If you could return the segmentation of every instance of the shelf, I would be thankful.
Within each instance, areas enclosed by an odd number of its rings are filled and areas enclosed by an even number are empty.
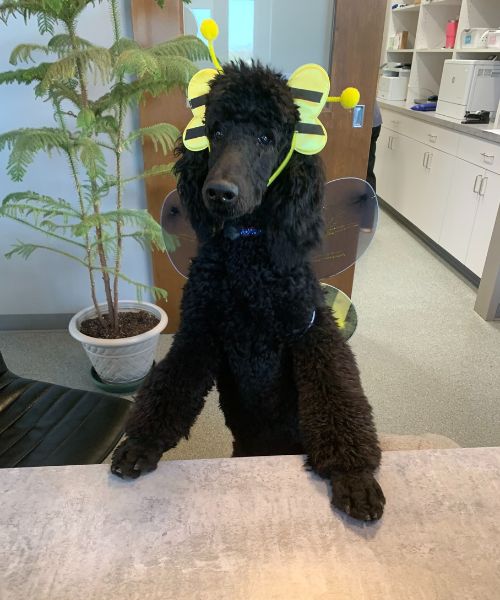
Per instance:
[[[424,6],[429,7],[436,6],[454,6],[460,8],[461,4],[461,0],[434,0],[431,2],[425,2],[421,5]]]
[[[474,49],[455,49],[454,51],[460,54],[484,54],[489,55],[500,54],[500,48],[478,48]]]
[[[421,9],[420,8],[421,5],[407,5],[409,6],[401,7],[392,10],[393,13],[400,13],[404,12],[406,13],[413,12],[417,12]]]
[[[413,4],[414,0],[405,0],[410,5],[391,10],[392,2],[387,2],[386,29],[385,34],[388,46],[392,41],[393,37],[404,31],[408,31],[407,48],[401,49],[387,49],[383,55],[384,65],[397,63],[411,66],[408,90],[408,98],[428,97],[431,93],[437,94],[440,89],[444,67],[451,58],[458,61],[500,59],[500,48],[444,48],[448,23],[452,19],[458,19],[456,46],[461,46],[461,33],[464,29],[473,28],[494,29],[500,27],[500,0],[423,0],[417,5]]]
[[[416,49],[415,51],[418,53],[424,53],[443,54],[451,54],[455,51],[452,49]]]

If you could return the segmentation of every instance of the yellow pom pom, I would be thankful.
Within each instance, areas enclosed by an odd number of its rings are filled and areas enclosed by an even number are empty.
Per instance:
[[[201,24],[200,29],[201,33],[206,40],[210,42],[217,38],[219,33],[219,29],[217,23],[212,19],[205,19]]]
[[[360,100],[360,93],[358,89],[351,87],[344,89],[341,95],[340,100],[341,106],[346,109],[351,109],[358,105]]]

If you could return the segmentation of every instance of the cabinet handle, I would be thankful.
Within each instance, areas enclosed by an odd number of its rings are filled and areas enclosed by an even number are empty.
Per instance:
[[[429,156],[427,160],[427,169],[431,170],[432,161],[433,157],[433,153],[429,153]]]
[[[476,193],[479,191],[482,180],[482,176],[478,174],[475,180],[473,191]]]
[[[429,140],[432,143],[436,143],[437,139],[437,135],[428,134]]]
[[[488,178],[489,177],[484,177],[482,180],[481,186],[479,191],[479,195],[483,197],[485,193],[487,188]]]
[[[485,153],[481,153],[481,157],[482,155],[485,163],[492,165],[490,164],[493,164],[495,157],[494,155],[489,155]]]
[[[391,149],[391,142],[392,136],[389,136],[388,139],[387,145],[388,149]]]
[[[422,163],[424,168],[427,168],[426,163],[428,154],[430,153],[426,152],[425,152],[423,156],[423,163]]]

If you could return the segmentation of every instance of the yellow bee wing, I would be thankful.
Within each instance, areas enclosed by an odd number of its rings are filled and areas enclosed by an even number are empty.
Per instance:
[[[310,155],[318,153],[323,149],[327,141],[327,132],[318,118],[327,100],[330,88],[330,80],[327,73],[319,64],[307,64],[298,68],[290,77],[288,84],[291,89],[295,104],[299,107],[300,120],[296,127],[295,150],[300,153]]]
[[[215,69],[206,68],[199,71],[193,76],[188,85],[188,100],[194,116],[189,123],[183,133],[183,141],[186,148],[192,151],[200,151],[209,147],[209,141],[205,134],[204,117],[205,117],[206,103],[207,96],[210,90],[210,82],[217,73]]]
[[[217,70],[208,68],[199,71],[192,77],[188,86],[188,99],[190,107],[195,117],[203,117],[205,112],[206,102],[206,97],[210,90],[210,82],[217,74]]]
[[[317,64],[306,64],[295,70],[287,82],[292,91],[294,100],[300,110],[302,118],[313,118],[318,117],[326,102],[330,88],[330,79],[324,68]]]
[[[209,141],[206,136],[206,132],[203,117],[198,117],[194,116],[191,120],[183,133],[183,143],[187,149],[195,152],[204,150],[209,147]]]
[[[327,142],[327,133],[323,125],[318,118],[313,118],[311,119],[301,119],[296,127],[295,140],[295,150],[301,154],[312,155],[320,152],[325,146]]]

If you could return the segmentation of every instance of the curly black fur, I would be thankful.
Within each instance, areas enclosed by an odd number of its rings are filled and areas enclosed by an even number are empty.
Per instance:
[[[182,436],[187,437],[211,387],[216,383],[220,393],[220,405],[234,437],[234,456],[307,453],[310,468],[331,481],[333,504],[356,518],[367,520],[381,517],[385,497],[373,476],[381,456],[370,407],[362,389],[355,360],[324,303],[321,289],[309,263],[309,253],[319,242],[322,230],[321,208],[324,179],[319,158],[295,153],[286,169],[268,189],[267,182],[288,151],[299,115],[284,77],[258,64],[226,64],[223,74],[216,76],[207,101],[206,128],[212,149],[196,154],[180,146],[176,170],[179,176],[178,188],[200,242],[200,252],[193,262],[183,296],[181,325],[168,356],[156,366],[138,395],[136,405],[126,429],[128,438],[114,453],[112,469],[117,475],[136,477],[143,471],[154,469],[163,452],[175,446]],[[262,236],[230,238],[225,229],[229,224],[236,228],[250,226],[262,229]],[[234,191],[226,198],[212,192],[222,182]],[[314,309],[317,317],[308,330]]]

